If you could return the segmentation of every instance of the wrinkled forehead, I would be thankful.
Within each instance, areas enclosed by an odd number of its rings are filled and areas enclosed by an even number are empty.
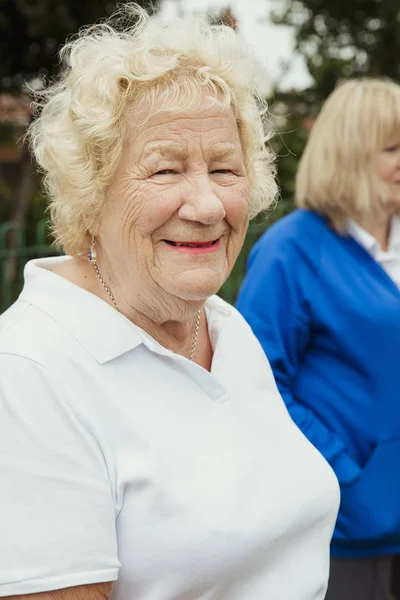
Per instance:
[[[184,139],[178,142],[173,139],[165,139],[163,140],[151,140],[144,146],[142,151],[138,157],[140,161],[145,163],[159,160],[163,161],[180,162],[187,162],[192,159],[200,158],[215,161],[233,161],[236,163],[242,160],[242,154],[240,146],[230,141],[222,141],[214,143],[203,143],[196,141],[191,143]]]
[[[236,120],[231,109],[225,107],[219,103],[210,103],[207,97],[199,98],[196,106],[182,109],[176,106],[168,108],[162,104],[142,105],[139,110],[133,111],[129,116],[127,138],[126,142],[131,154],[135,154],[136,158],[146,159],[150,156],[158,155],[164,158],[174,158],[184,160],[194,151],[201,151],[208,155],[222,158],[231,155],[242,153],[241,143]]]

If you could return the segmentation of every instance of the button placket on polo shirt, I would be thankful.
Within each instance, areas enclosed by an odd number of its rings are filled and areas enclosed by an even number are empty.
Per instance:
[[[229,392],[224,386],[220,384],[213,374],[209,372],[201,366],[185,357],[175,353],[163,347],[156,342],[150,342],[146,339],[144,344],[150,352],[157,354],[170,360],[178,362],[181,370],[193,381],[199,386],[202,391],[214,401],[223,403],[229,400]]]

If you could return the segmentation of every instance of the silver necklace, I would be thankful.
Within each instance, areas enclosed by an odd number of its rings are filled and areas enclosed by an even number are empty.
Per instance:
[[[101,284],[108,295],[117,311],[120,312],[120,310],[114,297],[111,291],[105,282],[101,274],[96,261],[92,260],[97,276]],[[199,330],[201,314],[201,309],[199,309],[197,313],[196,318],[194,333],[192,343],[191,351],[189,357],[190,362],[193,360],[196,348]]]

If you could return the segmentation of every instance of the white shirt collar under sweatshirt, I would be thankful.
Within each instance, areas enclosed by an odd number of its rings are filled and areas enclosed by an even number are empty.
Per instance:
[[[381,266],[396,284],[400,289],[400,216],[397,215],[392,218],[388,247],[387,251],[382,250],[381,246],[377,239],[369,233],[353,220],[351,219],[348,220],[347,228],[348,234],[354,238]]]

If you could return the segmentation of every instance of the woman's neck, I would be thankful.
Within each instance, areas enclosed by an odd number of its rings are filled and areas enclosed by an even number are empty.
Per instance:
[[[155,294],[151,298],[147,297],[147,301],[141,300],[140,294],[132,294],[135,299],[134,305],[124,299],[128,296],[125,290],[121,291],[113,289],[112,292],[116,299],[119,312],[147,333],[163,346],[174,352],[183,356],[189,357],[192,348],[198,312],[201,311],[199,329],[197,336],[195,358],[199,357],[209,345],[204,346],[204,338],[208,339],[208,330],[204,310],[202,306],[203,302],[195,303],[169,300],[164,297],[157,298]],[[97,277],[94,265],[80,259],[74,258],[54,269],[57,274],[77,285],[96,295],[115,308],[114,304]],[[107,272],[106,281],[108,282]]]
[[[382,210],[374,214],[373,218],[363,221],[359,221],[359,225],[364,229],[378,241],[383,251],[387,251],[389,246],[390,235],[392,215],[387,213]]]
[[[176,319],[168,315],[162,316],[160,310],[160,314],[149,314],[148,311],[142,311],[123,304],[121,312],[131,321],[149,334],[163,346],[175,352],[184,356],[189,357],[191,351],[197,323],[198,312]],[[203,325],[205,319],[205,315],[203,309],[198,309],[200,312],[200,318],[199,325]],[[196,337],[199,337],[197,332]]]

